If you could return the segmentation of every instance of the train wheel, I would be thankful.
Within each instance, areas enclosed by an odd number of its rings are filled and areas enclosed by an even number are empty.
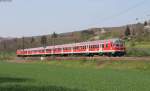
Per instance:
[[[101,51],[99,54],[99,56],[103,56],[104,55]]]

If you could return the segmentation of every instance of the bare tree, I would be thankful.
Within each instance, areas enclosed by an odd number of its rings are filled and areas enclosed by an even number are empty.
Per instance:
[[[125,31],[124,34],[126,37],[130,36],[131,35],[131,31],[129,26],[127,26]]]
[[[31,42],[30,40],[31,46],[29,47],[34,47],[34,43],[35,41],[34,37],[31,37]]]
[[[18,48],[18,39],[16,38],[13,39],[15,47],[14,49],[17,50]]]
[[[2,42],[3,46],[3,50],[6,51],[7,49],[7,47],[6,40],[3,40]]]
[[[24,52],[25,46],[25,39],[26,38],[22,37],[22,48]]]
[[[55,38],[59,37],[58,36],[58,34],[54,32],[53,31],[52,37],[53,41],[53,45],[55,45]]]
[[[35,41],[34,37],[32,37],[30,42],[31,44],[35,42]]]
[[[46,47],[47,43],[47,37],[46,36],[42,36],[41,39],[41,45],[44,47]]]
[[[144,26],[147,26],[148,24],[148,22],[146,20],[144,23]]]

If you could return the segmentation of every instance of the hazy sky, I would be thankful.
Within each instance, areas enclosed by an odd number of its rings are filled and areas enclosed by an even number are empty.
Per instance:
[[[33,36],[45,34],[49,34],[55,31],[55,32],[59,33],[64,32],[74,31],[91,28],[92,27],[98,27],[117,26],[124,25],[129,23],[133,23],[137,22],[135,18],[139,18],[139,22],[145,19],[150,19],[150,0],[12,0],[12,2],[0,2],[0,36],[8,37],[21,36]]]

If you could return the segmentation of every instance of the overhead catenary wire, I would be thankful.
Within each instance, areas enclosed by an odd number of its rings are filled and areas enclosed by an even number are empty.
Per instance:
[[[143,0],[135,4],[130,7],[126,8],[126,9],[119,12],[113,15],[106,17],[101,20],[102,22],[106,22],[112,20],[125,14],[135,9],[140,6],[144,5],[145,4],[147,0]]]

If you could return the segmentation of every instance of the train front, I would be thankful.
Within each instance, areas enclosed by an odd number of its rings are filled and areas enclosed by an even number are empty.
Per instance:
[[[112,47],[114,51],[114,55],[117,56],[122,56],[126,54],[125,41],[121,39],[115,39],[112,44]]]

